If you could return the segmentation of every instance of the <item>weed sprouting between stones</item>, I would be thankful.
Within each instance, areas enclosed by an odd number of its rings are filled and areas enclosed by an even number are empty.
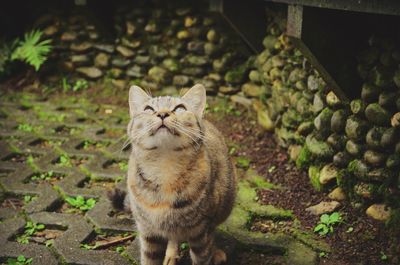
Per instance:
[[[66,197],[65,200],[68,204],[74,208],[69,212],[73,212],[76,208],[76,210],[80,210],[81,212],[85,212],[91,209],[95,206],[96,202],[97,201],[93,198],[85,199],[83,196],[79,195],[75,197]]]
[[[24,233],[21,235],[17,236],[16,241],[23,244],[28,244],[31,237],[33,235],[38,231],[41,231],[45,229],[45,225],[44,224],[40,224],[30,221],[28,221],[25,226],[24,229],[25,227]]]

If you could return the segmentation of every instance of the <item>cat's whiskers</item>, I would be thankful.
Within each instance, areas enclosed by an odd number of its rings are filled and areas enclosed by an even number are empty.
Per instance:
[[[205,136],[200,132],[202,131],[198,131],[191,128],[186,127],[181,123],[179,121],[175,121],[175,122],[179,127],[192,134],[197,138],[200,138],[202,140],[206,140],[206,136]]]
[[[178,123],[174,121],[172,121],[172,125],[174,128],[175,129],[181,133],[187,136],[195,143],[199,146],[198,139],[199,141],[199,138],[191,132],[187,131],[183,126]]]
[[[201,139],[206,146],[206,142],[203,140],[207,139],[199,132],[192,129],[186,128],[182,124],[177,121],[172,121],[172,123],[177,130],[182,133],[189,137],[197,146],[198,149],[200,146],[199,140],[200,141]]]
[[[158,121],[157,121],[148,124],[138,131],[134,136],[129,138],[130,142],[134,142],[139,139],[145,135],[150,132],[151,129],[153,129],[154,125],[158,123]]]

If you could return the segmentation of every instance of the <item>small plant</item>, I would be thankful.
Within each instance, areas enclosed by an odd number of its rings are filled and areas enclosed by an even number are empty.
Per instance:
[[[48,181],[52,178],[54,177],[54,173],[53,171],[49,171],[44,173],[38,174],[37,174],[31,177],[31,180],[36,181],[34,180],[39,180]]]
[[[36,199],[36,197],[34,196],[29,195],[25,195],[24,197],[24,201],[26,204]]]
[[[73,92],[76,92],[83,89],[87,89],[89,86],[88,82],[84,79],[80,79],[76,81],[72,88]]]
[[[180,250],[184,250],[182,251],[187,250],[189,249],[189,244],[186,242],[182,243],[181,242],[180,249]]]
[[[46,247],[50,247],[53,246],[54,242],[54,239],[50,239],[46,241],[45,244]]]
[[[26,162],[31,168],[36,169],[37,167],[35,163],[34,162],[34,157],[31,155],[30,154],[27,158]]]
[[[33,260],[33,258],[28,258],[28,259],[24,256],[23,255],[19,255],[16,259],[12,258],[7,259],[7,265],[24,265],[31,264]]]
[[[23,234],[17,237],[17,242],[24,244],[28,244],[29,242],[30,237],[38,231],[41,231],[45,229],[45,225],[32,222],[33,221],[28,221],[25,226],[25,230]]]
[[[381,254],[380,259],[383,261],[388,261],[388,256],[382,251],[379,253]]]
[[[90,245],[86,243],[81,243],[80,246],[80,248],[87,250],[92,250],[96,248],[98,246],[96,245]]]
[[[18,45],[11,55],[11,60],[20,60],[25,62],[31,65],[38,71],[43,63],[47,60],[47,57],[52,48],[50,44],[52,42],[49,39],[41,41],[40,40],[42,36],[43,32],[39,30],[33,30],[24,35],[24,40],[18,41]]]
[[[323,251],[319,253],[319,257],[321,258],[325,258],[329,255],[325,252]]]
[[[19,124],[17,128],[18,130],[26,132],[32,132],[34,131],[34,127],[32,125],[25,123],[21,123],[23,124]]]
[[[128,171],[128,166],[127,162],[121,161],[123,162],[119,162],[118,165],[122,172],[123,171],[125,172]]]
[[[58,164],[58,165],[67,167],[71,167],[72,165],[71,160],[69,156],[65,154],[62,154],[59,159]]]
[[[73,207],[82,211],[86,211],[91,209],[95,206],[96,202],[97,201],[93,198],[86,199],[82,196],[78,195],[77,197],[66,197],[65,200],[69,205],[73,206]]]
[[[319,235],[324,236],[330,233],[333,233],[334,229],[333,227],[334,225],[339,223],[342,221],[342,217],[341,217],[339,212],[335,212],[331,214],[323,214],[320,218],[320,222],[315,226],[314,231],[319,233]]]
[[[46,121],[59,122],[63,122],[66,116],[67,115],[63,113],[61,114],[54,114],[46,111],[40,110],[38,113],[38,118],[41,120]]]
[[[117,176],[115,179],[115,183],[121,182],[124,178],[124,176]]]
[[[66,77],[63,77],[61,81],[62,89],[63,87],[63,92],[67,92],[71,90],[74,92],[77,92],[81,90],[86,89],[89,87],[89,84],[87,80],[83,79],[78,79],[75,83],[71,84],[70,83]]]
[[[251,162],[249,158],[245,157],[238,157],[236,158],[236,162],[238,166],[239,167],[245,169],[247,169],[249,167],[250,163]]]

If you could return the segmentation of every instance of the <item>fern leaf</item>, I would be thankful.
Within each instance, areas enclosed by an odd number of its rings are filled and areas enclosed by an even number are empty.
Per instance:
[[[50,39],[40,41],[41,35],[42,37],[43,32],[39,30],[32,30],[31,32],[27,32],[24,36],[24,40],[19,42],[19,46],[15,49],[11,57],[12,60],[21,60],[33,66],[37,72],[39,70],[41,65],[47,60],[47,54],[51,51],[52,47]]]

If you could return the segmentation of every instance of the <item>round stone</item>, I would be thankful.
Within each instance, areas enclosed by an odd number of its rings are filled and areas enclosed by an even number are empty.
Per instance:
[[[76,69],[77,72],[82,74],[87,77],[91,79],[95,79],[100,78],[103,74],[101,70],[95,67],[80,67]]]
[[[116,50],[123,56],[127,58],[129,58],[133,56],[134,54],[134,52],[130,49],[124,46],[118,45],[120,46],[117,46]]]
[[[92,44],[88,42],[83,42],[81,43],[75,43],[71,44],[70,49],[75,52],[86,52],[92,48]]]
[[[96,67],[105,68],[109,66],[109,64],[110,56],[108,54],[104,53],[100,53],[98,54],[97,54],[94,60],[94,63]]]

